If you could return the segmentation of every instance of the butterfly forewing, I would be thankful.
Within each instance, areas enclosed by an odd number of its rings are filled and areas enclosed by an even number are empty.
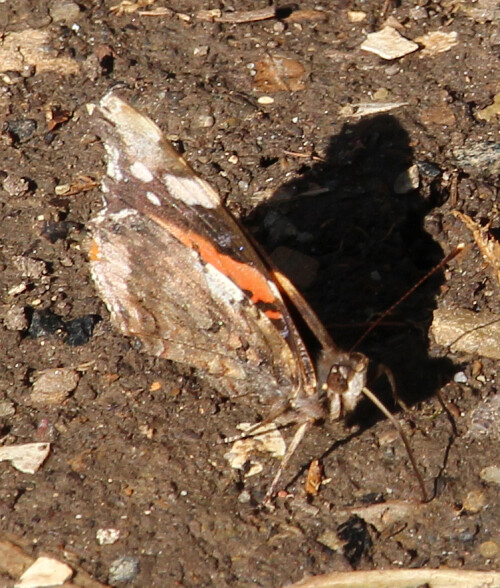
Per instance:
[[[216,192],[196,175],[166,140],[157,126],[113,94],[108,94],[93,111],[96,130],[104,142],[108,158],[107,175],[103,180],[105,208],[92,222],[93,247],[91,254],[91,267],[94,280],[115,324],[124,334],[138,337],[146,351],[196,368],[210,377],[224,393],[235,396],[257,396],[266,403],[275,404],[298,395],[312,395],[315,391],[314,371],[285,304],[264,263],[237,223],[222,205]]]

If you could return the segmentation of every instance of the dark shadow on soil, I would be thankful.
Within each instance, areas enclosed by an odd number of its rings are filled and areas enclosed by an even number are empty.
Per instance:
[[[341,348],[350,349],[373,321],[411,288],[443,258],[442,250],[423,228],[424,219],[431,209],[441,203],[433,182],[436,178],[433,173],[425,175],[425,162],[419,162],[421,182],[420,188],[397,194],[395,189],[406,170],[415,164],[408,134],[393,116],[382,115],[354,124],[346,124],[339,135],[332,137],[325,160],[303,169],[302,177],[285,185],[251,218],[259,227],[258,239],[271,251],[280,244],[300,250],[319,261],[317,279],[304,294]],[[443,281],[442,271],[438,271],[381,323],[356,349],[368,355],[374,365],[383,364],[393,372],[399,396],[410,405],[433,395],[450,377],[454,367],[449,360],[429,358],[428,353],[428,332],[438,290]],[[385,377],[373,378],[369,384],[391,404],[390,393]],[[379,418],[371,405],[366,414]],[[292,268],[290,273],[300,275],[302,268]]]

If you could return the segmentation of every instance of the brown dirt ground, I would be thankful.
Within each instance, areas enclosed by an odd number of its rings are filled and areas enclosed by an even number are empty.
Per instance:
[[[112,1],[79,0],[77,15],[72,3],[25,0],[0,4],[2,34],[32,30],[48,33],[45,58],[67,59],[76,72],[63,71],[63,61],[44,67],[25,56],[23,66],[0,74],[1,164],[0,296],[1,429],[3,445],[50,441],[51,455],[35,475],[23,474],[6,463],[0,464],[0,529],[22,539],[30,554],[46,553],[77,563],[99,581],[110,582],[109,567],[120,556],[136,557],[140,568],[126,586],[281,586],[309,575],[338,570],[428,566],[492,570],[499,568],[500,541],[498,488],[480,481],[483,467],[499,464],[497,421],[480,437],[468,434],[473,410],[496,395],[496,361],[438,348],[428,334],[434,307],[452,307],[499,312],[499,287],[464,227],[450,212],[456,208],[497,230],[498,115],[487,122],[477,116],[498,91],[500,32],[491,15],[495,7],[426,0],[388,8],[408,39],[436,30],[458,32],[458,44],[432,57],[418,51],[391,63],[358,48],[368,33],[380,29],[381,2],[323,3],[326,19],[295,22],[277,19],[241,24],[205,22],[194,18],[201,3],[185,0],[170,4],[179,15],[111,14]],[[290,497],[277,499],[274,512],[256,509],[277,464],[263,456],[264,472],[249,479],[229,468],[223,456],[228,446],[213,444],[223,435],[234,435],[237,423],[262,417],[249,405],[224,401],[186,369],[140,353],[130,341],[116,333],[90,279],[85,249],[86,225],[102,205],[98,187],[73,194],[54,191],[84,175],[98,181],[103,172],[103,150],[90,129],[85,104],[97,101],[118,82],[123,96],[172,135],[198,173],[212,183],[270,251],[282,245],[308,256],[291,275],[300,282],[316,260],[320,268],[304,293],[340,345],[350,346],[378,313],[388,307],[461,240],[471,244],[464,253],[405,302],[359,346],[362,352],[393,370],[399,392],[411,407],[410,414],[397,414],[407,431],[433,500],[424,506],[401,442],[372,406],[360,411],[349,427],[339,422],[316,427],[296,453],[284,481]],[[274,104],[259,104],[251,70],[268,54],[297,59],[307,69],[304,90],[274,92]],[[33,310],[48,309],[66,321],[91,314],[101,317],[88,343],[71,347],[59,333],[33,338],[25,332]],[[80,381],[68,398],[54,404],[35,402],[30,393],[38,371],[56,367],[76,367]],[[352,517],[355,507],[408,499],[406,512],[384,523]],[[339,108],[375,99],[408,104],[390,112],[360,119],[339,117]],[[312,458],[320,458],[329,481],[315,498],[304,497],[305,469]],[[420,167],[420,187],[403,195],[393,190],[397,176],[415,163]],[[113,545],[99,545],[97,530],[119,528],[121,536]],[[366,12],[363,23],[349,22],[348,9]],[[62,112],[59,125],[51,130],[45,114]],[[237,10],[262,8],[264,3],[238,2]],[[435,395],[439,389],[451,413],[447,415]],[[464,382],[454,382],[455,371],[465,373]],[[13,579],[3,574],[0,585],[10,586]],[[373,386],[386,396],[381,377]],[[68,22],[60,21],[60,8],[68,13]],[[224,1],[207,7],[231,8]],[[299,8],[316,8],[306,0]]]

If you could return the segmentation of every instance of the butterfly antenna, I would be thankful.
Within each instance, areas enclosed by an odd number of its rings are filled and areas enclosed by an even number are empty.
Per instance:
[[[437,265],[428,272],[411,288],[396,302],[387,309],[364,333],[356,342],[352,347],[351,351],[357,347],[387,316],[391,314],[398,305],[410,296],[430,277],[457,256],[465,247],[464,243],[460,243]],[[400,424],[394,416],[376,396],[369,389],[365,387],[362,391],[369,400],[378,407],[381,412],[387,417],[397,430],[404,444],[416,477],[422,493],[423,501],[427,502],[429,499],[422,476],[419,470],[412,450],[408,439]],[[406,406],[399,398],[397,394],[394,378],[392,372],[385,366],[384,371],[392,389],[393,395],[402,408],[406,410]]]
[[[375,321],[371,325],[355,343],[350,350],[352,351],[357,348],[362,341],[388,316],[392,313],[397,306],[398,306],[416,291],[422,284],[459,254],[464,249],[465,245],[464,243],[460,243],[438,264],[429,271],[399,299],[393,304]]]
[[[363,394],[381,411],[394,426],[397,430],[404,444],[422,493],[423,502],[428,502],[429,499],[422,476],[419,470],[412,450],[408,439],[403,429],[398,421],[394,416],[377,397],[372,391],[365,387],[362,390]]]

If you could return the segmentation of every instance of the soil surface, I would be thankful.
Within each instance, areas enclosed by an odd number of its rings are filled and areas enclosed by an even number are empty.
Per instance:
[[[307,576],[337,570],[443,566],[483,570],[498,569],[500,561],[500,507],[497,484],[484,480],[484,468],[500,465],[496,360],[437,347],[429,331],[436,307],[500,312],[498,283],[455,210],[494,230],[500,227],[497,198],[500,147],[498,115],[488,109],[500,87],[500,31],[495,3],[427,0],[384,6],[376,1],[300,3],[301,12],[289,6],[268,20],[234,23],[197,18],[201,5],[227,13],[265,8],[265,3],[202,3],[189,0],[123,5],[123,13],[109,10],[116,2],[20,0],[0,4],[2,43],[0,66],[1,177],[0,276],[0,418],[3,446],[49,441],[51,454],[34,475],[17,471],[8,461],[0,464],[0,523],[2,531],[20,539],[31,555],[48,554],[78,565],[103,584],[148,587],[181,586],[283,586]],[[87,254],[89,220],[103,207],[99,184],[105,169],[104,152],[85,109],[115,86],[119,95],[157,122],[198,173],[218,189],[226,203],[291,276],[340,346],[350,349],[374,320],[462,241],[467,248],[402,303],[356,347],[374,362],[370,387],[383,397],[407,433],[432,501],[424,504],[404,446],[392,424],[367,402],[347,422],[318,424],[301,444],[284,475],[273,510],[257,508],[280,462],[266,454],[258,457],[264,470],[253,477],[229,467],[221,439],[237,434],[237,423],[254,423],[267,416],[250,403],[223,398],[187,367],[140,353],[139,345],[116,332],[90,278]],[[409,40],[437,31],[456,34],[455,43],[438,53],[423,48],[389,61],[360,48],[367,34],[381,29],[386,21]],[[320,459],[324,481],[317,495],[305,495],[304,482],[311,459]],[[393,403],[382,365],[390,369],[407,412]],[[359,104],[376,105],[377,113],[364,116]],[[0,585],[11,586],[14,579],[3,573]],[[270,64],[281,70],[274,78]]]

